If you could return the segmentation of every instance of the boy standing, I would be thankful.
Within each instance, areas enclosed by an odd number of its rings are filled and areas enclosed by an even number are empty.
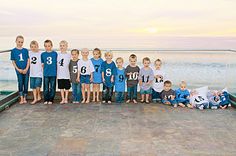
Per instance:
[[[43,85],[44,91],[44,105],[49,104],[49,105],[53,104],[54,96],[55,98],[56,89],[56,85],[57,67],[57,56],[58,56],[57,52],[56,52],[52,50],[53,44],[51,40],[45,40],[44,44],[45,50],[46,51],[42,53],[41,57],[41,61],[43,68],[43,75],[44,77],[43,81],[44,87]]]
[[[30,88],[33,89],[33,93],[34,99],[31,103],[33,106],[37,102],[41,100],[41,96],[40,94],[42,83],[42,78],[43,74],[41,62],[41,52],[39,52],[38,45],[37,41],[33,41],[30,43],[30,47],[31,51],[29,52],[30,62]]]
[[[151,86],[152,84],[153,78],[154,80],[154,75],[153,70],[149,67],[150,65],[150,59],[147,57],[146,56],[143,60],[143,63],[144,67],[142,68],[141,69],[139,73],[139,81],[140,89],[141,99],[141,103],[145,102],[144,101],[148,104],[149,104],[149,97],[152,92]]]
[[[127,67],[126,66],[125,73],[127,80],[127,99],[126,103],[130,103],[132,101],[135,103],[137,103],[137,93],[138,77],[140,69],[136,64],[137,60],[137,56],[135,54],[131,54],[129,57],[129,63],[130,63]]]
[[[123,58],[119,57],[116,59],[117,69],[117,74],[115,76],[115,88],[116,102],[118,103],[122,103],[124,100],[125,84],[125,68],[123,66],[124,61]]]

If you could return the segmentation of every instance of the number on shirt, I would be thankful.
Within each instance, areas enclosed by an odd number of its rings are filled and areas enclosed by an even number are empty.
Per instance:
[[[81,73],[84,73],[82,74],[86,73],[86,66],[82,66],[81,69]]]
[[[145,76],[143,74],[142,79],[143,84],[144,83],[148,83],[149,79],[149,76],[146,77],[146,82],[145,80]]]
[[[20,59],[19,61],[24,61],[22,53],[19,55]]]
[[[73,73],[77,73],[78,69],[77,66],[73,66]]]
[[[163,82],[163,76],[159,75],[158,78],[155,79],[155,83],[159,83]]]
[[[119,82],[123,82],[124,78],[124,75],[119,75]]]
[[[45,62],[49,65],[52,64],[52,57],[47,57],[47,61]]]
[[[130,74],[128,79],[131,80],[137,80],[138,78],[138,74],[139,73],[135,72]]]
[[[109,68],[107,69],[106,70],[106,76],[111,76],[111,69]]]
[[[31,64],[36,64],[37,62],[37,57],[32,57],[31,60]]]
[[[59,61],[59,65],[62,66],[64,65],[64,59],[62,59]]]
[[[101,65],[95,65],[95,72],[98,72],[98,70],[100,66]]]

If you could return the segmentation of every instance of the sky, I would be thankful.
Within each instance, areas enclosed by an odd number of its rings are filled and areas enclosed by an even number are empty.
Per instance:
[[[71,46],[97,46],[123,48],[142,47],[146,48],[155,47],[173,48],[188,47],[211,47],[236,48],[236,0],[49,0],[0,0],[0,41],[2,44],[0,48],[5,48],[14,44],[14,39],[16,35],[21,34],[25,36],[26,44],[31,40],[35,39],[41,42],[45,39],[51,39],[56,42],[64,39],[68,40]]]

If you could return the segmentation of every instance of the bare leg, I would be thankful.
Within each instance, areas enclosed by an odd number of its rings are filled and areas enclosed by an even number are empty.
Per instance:
[[[64,101],[67,105],[68,101],[68,98],[69,90],[65,90],[65,99]]]
[[[33,104],[31,105],[36,104],[37,100],[37,90],[35,89],[33,89],[33,94],[34,100],[30,103]]]
[[[179,106],[184,107],[186,106],[182,103],[179,103]]]
[[[64,104],[65,99],[64,94],[64,89],[61,89],[60,92],[61,92],[61,96],[62,100],[61,100],[60,104]]]
[[[92,102],[95,102],[96,100],[95,96],[96,98],[96,84],[93,84],[93,98]]]
[[[85,103],[86,98],[85,97],[85,84],[82,84],[82,97],[83,99],[81,103]]]
[[[41,101],[41,92],[40,94],[41,90],[39,87],[36,88],[37,92],[37,101]]]
[[[97,91],[96,89],[97,92],[97,96],[96,94],[97,100],[97,102],[101,101],[99,99],[100,88],[100,84],[97,84]]]
[[[90,84],[86,84],[87,94],[87,98],[86,103],[89,103],[90,101]]]
[[[144,102],[144,99],[145,95],[143,93],[141,96],[141,102]]]
[[[149,103],[149,94],[146,94],[146,103]]]

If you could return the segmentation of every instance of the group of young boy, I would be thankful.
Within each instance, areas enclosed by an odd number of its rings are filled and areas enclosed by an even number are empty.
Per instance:
[[[16,41],[16,47],[11,52],[11,59],[15,68],[18,80],[18,86],[20,98],[20,104],[28,103],[27,102],[26,98],[28,90],[28,81],[30,77],[30,88],[33,89],[34,100],[30,104],[35,104],[41,100],[40,90],[43,81],[43,88],[44,104],[53,104],[56,91],[56,80],[61,94],[61,100],[60,104],[64,104],[68,103],[68,96],[70,88],[72,87],[73,103],[90,103],[91,83],[93,95],[92,102],[100,102],[100,86],[102,83],[102,103],[106,103],[110,104],[112,101],[114,87],[115,89],[115,103],[123,103],[125,100],[125,90],[127,87],[127,92],[126,103],[137,103],[137,95],[138,85],[139,85],[141,97],[141,103],[150,103],[150,99],[154,102],[161,102],[164,104],[171,105],[175,107],[179,106],[183,107],[194,108],[190,103],[190,93],[186,87],[186,82],[182,81],[180,84],[180,88],[175,91],[171,89],[172,85],[171,81],[167,79],[166,75],[161,68],[163,62],[158,58],[154,63],[154,68],[150,67],[151,63],[150,59],[146,57],[142,59],[143,67],[140,69],[137,64],[137,57],[134,53],[129,56],[129,65],[124,69],[124,61],[122,57],[118,57],[114,63],[112,52],[105,52],[105,61],[101,57],[101,50],[96,47],[93,51],[93,58],[89,59],[89,49],[85,48],[81,50],[81,59],[79,59],[80,50],[74,49],[71,52],[67,54],[68,43],[64,40],[59,43],[60,47],[60,52],[56,52],[52,50],[53,44],[51,40],[47,40],[44,42],[45,52],[40,52],[38,43],[35,41],[30,42],[30,52],[23,47],[24,40],[23,36],[17,36]]]

